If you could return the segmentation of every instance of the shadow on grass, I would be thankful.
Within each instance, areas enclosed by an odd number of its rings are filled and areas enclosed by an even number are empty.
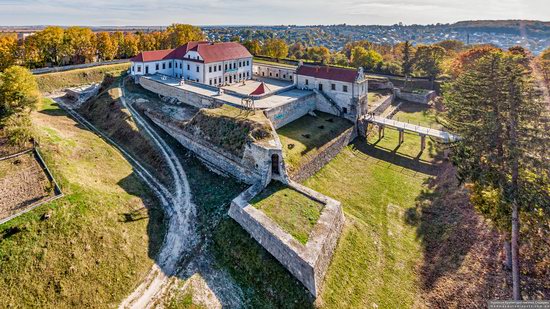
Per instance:
[[[496,237],[483,223],[480,217],[469,203],[468,193],[463,187],[459,186],[455,176],[455,170],[449,162],[445,162],[435,178],[428,178],[425,182],[425,188],[416,199],[416,206],[407,210],[404,215],[404,220],[408,225],[416,226],[417,239],[421,242],[423,254],[423,261],[420,266],[420,279],[421,287],[431,305],[438,307],[447,307],[457,303],[472,304],[472,300],[467,298],[480,298],[476,301],[484,301],[482,295],[489,294],[500,288],[495,284],[494,271],[499,269],[498,254],[500,247]],[[486,265],[491,268],[492,272],[477,265],[464,265],[466,258],[471,264],[473,255],[476,263]]]
[[[377,146],[378,141],[373,144],[369,144],[363,139],[358,138],[353,143],[353,147],[367,155],[379,160],[393,164],[410,170],[428,175],[435,176],[437,172],[437,168],[434,164],[418,159],[419,157],[415,158],[396,153],[400,146],[399,144],[395,149],[389,149]]]

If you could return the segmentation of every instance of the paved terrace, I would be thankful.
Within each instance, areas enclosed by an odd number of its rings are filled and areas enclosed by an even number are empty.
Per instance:
[[[217,90],[212,89],[212,86],[202,85],[195,83],[186,83],[180,84],[180,79],[175,78],[163,75],[154,75],[146,76],[146,78],[171,86],[182,89],[202,95],[212,97],[224,101],[228,104],[236,106],[244,106],[242,102],[242,98],[235,95],[223,93],[220,95]],[[261,99],[254,101],[254,107],[257,109],[267,109],[287,104],[305,96],[310,95],[312,91],[293,89]],[[250,81],[250,79],[244,87],[241,83],[226,87],[232,90],[239,89],[238,93],[243,93],[243,91],[248,91],[249,87],[252,91],[259,85],[259,81]],[[263,80],[270,87],[271,91],[275,91],[290,84],[280,81],[267,80],[269,81]]]
[[[425,127],[413,124],[402,122],[378,116],[369,115],[366,118],[367,121],[375,124],[382,128],[387,127],[395,128],[401,132],[408,131],[412,132],[417,133],[421,136],[428,136],[443,140],[445,142],[453,142],[459,140],[459,136],[443,131]],[[402,143],[402,134],[400,134],[400,143]],[[383,130],[381,135],[383,138]]]

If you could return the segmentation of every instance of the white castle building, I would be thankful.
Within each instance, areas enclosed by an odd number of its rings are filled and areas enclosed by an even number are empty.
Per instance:
[[[174,49],[150,51],[144,51],[131,59],[131,75],[136,76],[157,74],[157,73],[210,85],[229,85],[243,81],[252,78],[253,57],[244,46],[235,42],[211,43],[204,41],[197,42],[193,41]]]

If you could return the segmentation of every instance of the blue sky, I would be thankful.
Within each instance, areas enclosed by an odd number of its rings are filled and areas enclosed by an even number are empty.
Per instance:
[[[533,19],[550,21],[550,0],[382,0],[220,0],[52,0],[0,0],[0,25],[167,25],[175,22],[199,25],[223,25],[324,24],[346,23],[351,24],[392,24],[400,22],[411,24],[443,23],[476,19]]]

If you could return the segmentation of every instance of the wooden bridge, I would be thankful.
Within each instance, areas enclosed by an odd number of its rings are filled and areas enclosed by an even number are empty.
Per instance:
[[[399,131],[399,144],[402,144],[404,140],[404,132],[406,131],[416,133],[420,135],[421,139],[421,151],[425,150],[425,140],[426,136],[427,136],[439,139],[446,143],[458,141],[460,138],[459,136],[443,131],[408,123],[373,115],[371,114],[364,118],[365,121],[369,122],[378,126],[379,134],[380,139],[384,137],[384,128],[387,127],[393,128]]]

